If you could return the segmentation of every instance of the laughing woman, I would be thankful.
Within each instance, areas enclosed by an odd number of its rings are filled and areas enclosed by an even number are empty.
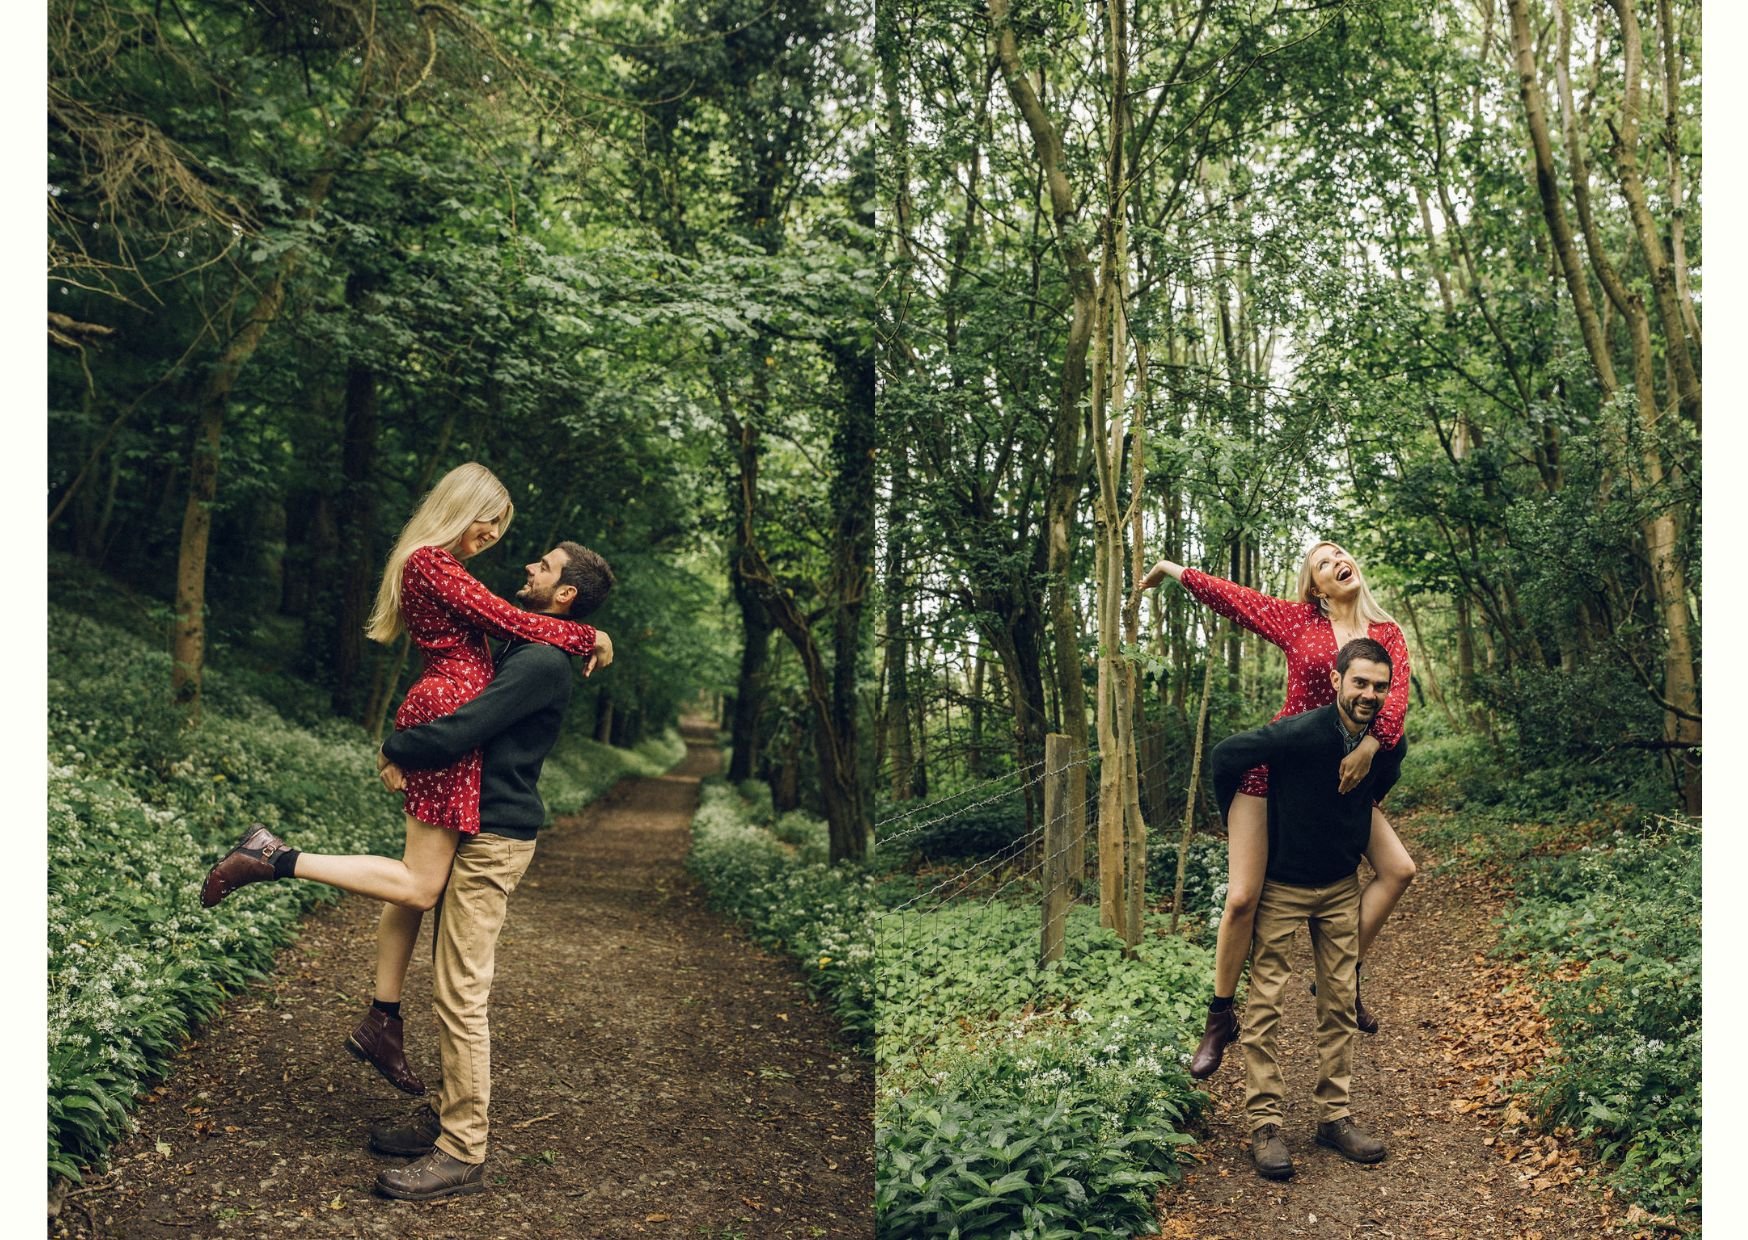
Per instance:
[[[389,558],[366,633],[385,645],[406,631],[424,656],[424,669],[410,687],[395,717],[397,730],[445,717],[479,694],[492,679],[494,669],[486,635],[542,642],[587,659],[584,674],[611,661],[611,641],[589,625],[525,611],[487,591],[462,563],[499,540],[515,512],[503,483],[482,465],[469,462],[449,472],[425,498],[403,530]],[[441,897],[460,838],[479,831],[481,753],[476,749],[451,767],[405,772],[405,848],[401,859],[367,855],[327,855],[299,852],[259,823],[208,873],[201,900],[208,908],[247,883],[292,877],[317,881],[385,902],[378,929],[375,1002],[345,1044],[354,1055],[373,1064],[394,1086],[421,1095],[426,1088],[406,1062],[399,1005],[404,978],[423,915]]]
[[[1334,700],[1330,677],[1337,651],[1349,640],[1368,636],[1382,643],[1390,655],[1395,673],[1388,695],[1367,736],[1340,765],[1339,782],[1344,793],[1364,779],[1379,748],[1400,745],[1409,696],[1409,660],[1402,631],[1374,599],[1352,557],[1336,544],[1320,541],[1307,554],[1300,570],[1296,600],[1275,598],[1163,559],[1142,579],[1141,588],[1151,588],[1172,576],[1204,604],[1281,648],[1287,657],[1287,698],[1276,719],[1324,706]],[[1218,1069],[1226,1046],[1239,1036],[1233,1001],[1242,966],[1249,953],[1256,907],[1268,861],[1267,767],[1248,771],[1228,814],[1229,888],[1216,942],[1214,987],[1203,1037],[1191,1061],[1190,1076],[1202,1080]],[[1374,806],[1367,857],[1377,875],[1362,896],[1359,935],[1361,960],[1416,872],[1414,863],[1380,809]],[[1360,1000],[1355,1007],[1360,1030],[1375,1034],[1379,1025]]]

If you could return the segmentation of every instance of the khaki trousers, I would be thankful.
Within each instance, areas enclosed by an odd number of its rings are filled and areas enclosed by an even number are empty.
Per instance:
[[[508,898],[526,872],[537,843],[483,832],[463,839],[457,851],[435,928],[433,999],[438,1021],[442,1079],[435,1102],[442,1128],[435,1146],[463,1163],[482,1163],[485,1158],[488,1128],[487,1113],[490,1097],[490,1045],[488,1003],[495,970],[495,949],[506,914]]]
[[[1241,1042],[1245,1052],[1246,1104],[1252,1132],[1266,1124],[1281,1124],[1284,1084],[1275,1050],[1282,994],[1292,972],[1288,953],[1298,928],[1309,923],[1317,987],[1319,1080],[1314,1091],[1321,1123],[1348,1117],[1352,1069],[1358,953],[1359,887],[1357,873],[1331,885],[1314,888],[1264,882],[1255,917],[1248,999]]]

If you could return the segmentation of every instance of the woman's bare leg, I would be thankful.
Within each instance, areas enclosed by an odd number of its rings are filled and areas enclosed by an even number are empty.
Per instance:
[[[1235,796],[1227,814],[1229,874],[1227,896],[1218,931],[1215,952],[1214,995],[1233,996],[1244,963],[1250,953],[1255,913],[1268,860],[1267,798],[1240,793]]]
[[[399,1003],[407,970],[422,922],[423,912],[386,903],[379,918],[374,999],[387,1003]]]
[[[1221,1064],[1224,1048],[1238,1038],[1238,1023],[1233,1001],[1239,975],[1250,952],[1255,915],[1266,868],[1268,841],[1265,798],[1238,793],[1227,813],[1229,864],[1228,891],[1216,942],[1214,996],[1210,1004],[1202,1038],[1191,1058],[1189,1073],[1196,1080],[1208,1078]]]
[[[295,863],[294,876],[324,883],[418,913],[433,907],[441,896],[460,836],[457,832],[406,817],[406,842],[402,860],[370,855],[343,855],[300,853]],[[412,938],[407,938],[406,954],[410,956]],[[416,937],[417,917],[412,930]]]
[[[1371,829],[1366,855],[1375,872],[1375,877],[1362,893],[1359,919],[1359,947],[1361,960],[1365,958],[1380,929],[1416,875],[1416,866],[1382,811],[1374,805],[1372,810]]]

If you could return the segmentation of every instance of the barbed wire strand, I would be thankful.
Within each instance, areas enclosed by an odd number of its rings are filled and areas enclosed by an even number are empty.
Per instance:
[[[877,914],[876,919],[906,910],[929,896],[955,885],[969,886],[979,870],[990,872],[999,867],[1000,862],[1019,850],[1027,848],[1043,834],[1043,827],[1034,829],[990,857],[983,858],[925,891],[900,904]],[[1085,828],[1067,845],[1014,876],[983,901],[988,904],[1001,892],[1044,868],[1045,861],[1053,859],[1088,837],[1097,829],[1096,816],[1087,815]],[[1168,764],[1170,756],[1162,755],[1160,759],[1137,771],[1137,783],[1142,775],[1150,774]],[[1098,802],[1103,794],[1095,788],[1076,809],[1083,814]],[[935,821],[945,821],[956,815],[949,815]],[[1072,763],[1058,770],[1072,769]],[[1006,796],[1021,789],[1012,789]],[[999,796],[988,801],[1000,800]]]
[[[877,841],[877,846],[893,844],[910,838],[931,827],[961,816],[973,810],[999,801],[1026,790],[1054,774],[1086,765],[1095,759],[1094,754],[1051,771],[1042,771],[1026,783],[994,794],[971,804],[962,806],[938,817],[913,825],[898,833]]]
[[[1035,770],[1045,764],[1046,759],[1039,759],[1016,769],[955,791],[928,802],[907,806],[889,814],[875,823],[876,830],[885,825],[938,807],[987,787]],[[1078,760],[1084,756],[1089,762],[1097,753],[1097,745],[1091,745],[1072,749],[1066,757]],[[1070,766],[1082,764],[1078,762],[1070,762]]]

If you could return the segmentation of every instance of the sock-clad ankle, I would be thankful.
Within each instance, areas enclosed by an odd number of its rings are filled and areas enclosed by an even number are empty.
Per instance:
[[[389,1002],[378,999],[373,999],[372,1007],[383,1012],[394,1019],[401,1019],[400,1001]]]
[[[1234,1005],[1234,996],[1223,996],[1215,995],[1209,1005],[1209,1012],[1216,1013],[1231,1009]]]
[[[274,856],[271,863],[273,867],[276,880],[295,877],[295,867],[297,859],[301,855],[300,850],[285,849]]]

